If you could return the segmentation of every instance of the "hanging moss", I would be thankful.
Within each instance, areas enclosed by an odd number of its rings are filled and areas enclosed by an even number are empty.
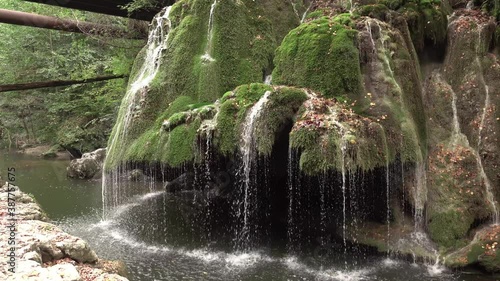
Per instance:
[[[361,92],[361,75],[359,65],[359,55],[355,42],[357,31],[350,26],[351,22],[346,15],[341,15],[332,19],[325,17],[302,24],[287,35],[276,52],[275,63],[276,67],[273,73],[273,83],[309,88],[322,93],[327,97],[356,96]]]

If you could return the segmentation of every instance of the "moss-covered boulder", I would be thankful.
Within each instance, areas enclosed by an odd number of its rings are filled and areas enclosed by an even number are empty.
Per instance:
[[[276,67],[273,73],[273,81],[277,84],[290,85],[309,88],[322,93],[327,97],[340,97],[350,95],[361,95],[361,74],[359,66],[359,54],[355,44],[357,32],[349,16],[345,14],[330,18],[326,16],[303,24],[290,32],[285,38],[276,53],[275,63]]]
[[[494,26],[486,15],[474,10],[457,12],[451,20],[448,32],[448,46],[443,66],[426,79],[425,94],[425,101],[429,119],[430,144],[428,182],[429,195],[428,210],[428,228],[430,236],[440,247],[443,252],[459,249],[468,244],[477,222],[494,220],[500,191],[498,175],[499,144],[498,135],[500,133],[497,119],[498,111],[494,104],[498,104],[498,98],[500,70],[496,56],[490,52]],[[464,261],[463,265],[473,263]]]
[[[445,258],[446,265],[452,268],[461,268],[470,265],[477,265],[489,272],[500,272],[500,257],[498,253],[498,249],[500,241],[500,226],[494,225],[479,230],[470,244],[457,251],[452,253]]]
[[[273,74],[273,82],[309,88],[322,94],[320,98],[309,100],[310,104],[304,108],[296,123],[291,136],[291,145],[302,150],[301,167],[308,173],[312,174],[331,169],[340,170],[345,159],[341,153],[352,155],[352,167],[371,169],[377,166],[384,166],[393,161],[398,153],[406,161],[422,161],[425,153],[425,118],[419,113],[423,111],[418,67],[412,59],[416,56],[402,33],[397,29],[383,22],[369,18],[353,19],[349,14],[342,14],[331,18],[324,16],[302,24],[287,35],[278,49],[275,60],[276,68]]]
[[[160,136],[156,127],[160,114],[163,119],[171,117],[162,112],[180,96],[192,98],[192,103],[205,102],[213,102],[224,93],[242,84],[263,81],[265,75],[271,72],[274,51],[286,32],[299,24],[299,19],[289,1],[255,1],[251,0],[231,1],[219,1],[183,0],[175,3],[169,11],[168,20],[154,20],[163,24],[163,49],[159,58],[156,62],[145,61],[148,51],[146,47],[139,55],[131,75],[131,85],[129,91],[133,90],[133,94],[127,96],[123,101],[115,128],[110,139],[110,156],[106,164],[106,169],[111,169],[122,163],[140,158],[149,161],[153,160],[152,154],[138,151],[131,152],[129,148],[134,143],[154,143]],[[152,82],[140,89],[132,89],[137,86],[137,76],[143,64],[159,64],[159,68]],[[178,128],[175,132],[187,133],[188,128]]]

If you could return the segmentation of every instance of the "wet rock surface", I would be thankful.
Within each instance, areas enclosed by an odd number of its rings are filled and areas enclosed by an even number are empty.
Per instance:
[[[74,281],[97,280],[117,280],[122,281],[129,280],[115,273],[124,274],[124,266],[119,262],[112,262],[99,259],[96,254],[84,240],[66,233],[50,222],[41,208],[31,196],[21,191],[15,186],[5,184],[0,189],[0,199],[4,202],[8,202],[8,198],[15,198],[15,211],[14,215],[9,214],[12,210],[7,209],[7,204],[2,204],[0,211],[1,237],[0,248],[3,253],[7,253],[15,246],[15,258],[10,258],[5,255],[1,257],[2,268],[0,270],[0,279],[9,281],[20,280]],[[14,270],[10,270],[9,262],[15,262]],[[15,232],[15,240],[2,239],[12,236]],[[13,226],[11,218],[16,218],[15,224]]]
[[[102,167],[106,154],[106,148],[102,148],[95,151],[88,153],[83,154],[82,158],[78,159],[72,160],[67,170],[67,174],[69,178],[86,179],[91,179],[101,173]]]

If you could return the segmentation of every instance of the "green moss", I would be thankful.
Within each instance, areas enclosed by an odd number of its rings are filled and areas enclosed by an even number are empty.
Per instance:
[[[428,228],[430,236],[438,245],[447,249],[452,248],[454,249],[459,247],[464,246],[466,237],[471,225],[474,220],[467,212],[460,212],[452,210],[444,212],[431,214],[430,222],[428,224]]]
[[[471,249],[467,255],[467,259],[469,264],[473,264],[478,262],[479,261],[479,257],[484,254],[484,249],[481,244],[482,243],[477,243],[473,245]]]
[[[126,159],[122,151],[127,150],[135,151],[133,144],[143,144],[144,140],[137,142],[138,139],[143,139],[145,135],[149,135],[174,113],[184,111],[214,102],[223,93],[241,84],[263,81],[264,73],[271,72],[274,52],[284,33],[299,24],[297,18],[291,19],[287,16],[293,11],[290,3],[276,0],[267,1],[265,7],[251,0],[231,1],[219,1],[214,9],[213,34],[210,46],[207,37],[209,17],[212,2],[200,0],[180,0],[175,3],[171,10],[170,19],[172,23],[166,44],[167,48],[162,52],[161,65],[158,73],[147,89],[141,90],[134,99],[134,117],[125,135],[121,125],[116,126],[111,138],[117,140],[117,144],[109,149],[113,159],[106,167],[114,167],[120,163],[131,159]],[[169,106],[176,98],[181,96],[196,107],[190,108],[173,108]],[[144,62],[145,48],[137,58],[131,77],[134,77]],[[123,123],[124,116],[129,105],[123,102],[117,123]],[[215,60],[209,63],[201,58],[207,51]],[[115,138],[116,133],[124,136]],[[137,155],[137,153],[130,153],[126,155]],[[170,108],[166,113],[164,108]],[[161,148],[162,143],[156,145]]]
[[[332,19],[325,17],[302,24],[287,35],[276,52],[275,63],[276,67],[273,73],[273,80],[275,84],[282,84],[309,88],[322,93],[327,97],[337,97],[344,96],[349,97],[358,96],[361,91],[361,74],[359,64],[359,54],[355,44],[357,31],[345,24],[350,24],[345,15],[342,15]]]
[[[308,21],[317,19],[323,17],[325,15],[324,11],[320,10],[315,10],[315,11],[308,13],[305,19],[306,20]]]
[[[185,163],[193,161],[195,158],[195,151],[197,131],[201,124],[201,120],[198,119],[193,122],[189,124],[184,124],[177,127],[172,130],[168,135],[167,140],[163,147],[162,151],[161,162],[166,163],[172,167],[178,167]]]
[[[362,16],[367,16],[373,18],[379,19],[380,20],[384,20],[389,11],[389,10],[386,5],[380,4],[375,4],[371,5],[366,5],[359,7],[355,12]]]
[[[215,142],[217,146],[219,151],[224,155],[228,156],[232,156],[236,150],[236,146],[238,142],[237,133],[238,131],[236,126],[237,122],[236,118],[237,118],[239,110],[236,100],[232,99],[223,103],[221,106],[217,120],[217,128],[218,136]]]
[[[257,149],[260,154],[270,156],[276,137],[276,135],[286,122],[292,122],[297,111],[307,98],[307,96],[302,89],[288,88],[279,88],[271,95],[267,104],[266,108],[262,114],[263,118],[256,128],[255,136]]]
[[[262,97],[266,91],[270,91],[274,88],[268,85],[257,83],[245,85],[237,87],[234,91],[226,93],[221,100],[222,103],[216,120],[217,130],[215,144],[223,155],[230,156],[235,153],[239,140],[241,125],[245,117],[246,111]]]
[[[169,124],[169,128],[173,128],[185,122],[187,119],[190,113],[188,112],[180,112],[172,115],[167,121]],[[169,130],[168,128],[167,130]]]

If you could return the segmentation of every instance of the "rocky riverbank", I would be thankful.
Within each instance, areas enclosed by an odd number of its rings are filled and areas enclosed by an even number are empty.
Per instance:
[[[30,196],[20,191],[18,187],[5,185],[0,188],[0,199],[2,203],[0,209],[0,250],[2,254],[0,258],[2,266],[0,270],[0,280],[65,281],[128,281],[124,276],[126,272],[124,264],[118,261],[108,261],[100,259],[90,247],[86,241],[66,233],[50,222],[48,218],[36,201]]]

